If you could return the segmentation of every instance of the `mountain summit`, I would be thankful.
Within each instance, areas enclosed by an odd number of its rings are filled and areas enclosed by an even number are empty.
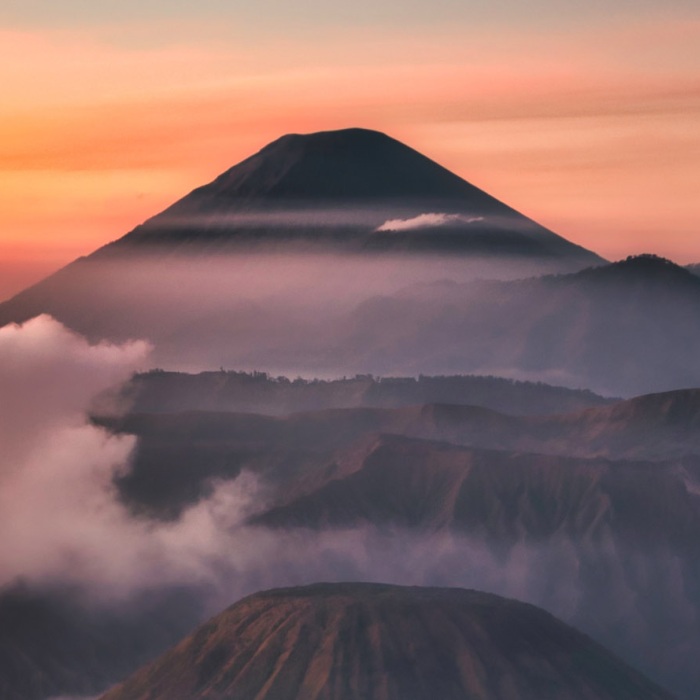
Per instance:
[[[178,212],[195,208],[219,208],[244,207],[253,204],[291,204],[301,201],[332,201],[336,202],[375,201],[385,198],[453,201],[454,204],[472,203],[480,208],[487,207],[493,212],[511,210],[493,198],[413,149],[380,132],[357,128],[320,132],[307,135],[289,134],[278,139],[221,175],[211,183],[195,190],[169,210]]]

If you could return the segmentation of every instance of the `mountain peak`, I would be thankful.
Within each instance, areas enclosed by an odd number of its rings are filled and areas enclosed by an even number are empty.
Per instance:
[[[331,147],[358,146],[369,144],[374,147],[379,143],[399,142],[380,131],[358,127],[351,127],[342,129],[314,132],[305,134],[299,133],[291,133],[283,135],[263,148],[261,152],[281,147],[285,148],[299,146],[303,148],[312,148],[320,146]]]
[[[175,205],[177,212],[194,204],[200,209],[203,204],[216,209],[248,206],[258,204],[287,206],[298,202],[331,200],[335,203],[413,197],[431,200],[440,200],[478,196],[481,206],[486,199],[490,208],[505,206],[418,152],[381,132],[360,128],[350,128],[307,134],[287,134],[270,143],[255,154],[225,172],[209,184],[199,188]]]

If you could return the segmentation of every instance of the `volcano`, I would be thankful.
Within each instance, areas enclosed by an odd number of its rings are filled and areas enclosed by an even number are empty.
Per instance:
[[[597,255],[566,241],[412,149],[383,134],[361,129],[282,137],[112,243],[73,263],[0,305],[0,324],[21,323],[44,312],[95,342],[143,338],[151,341],[158,351],[153,361],[170,368],[185,369],[226,366],[247,369],[271,369],[265,359],[268,348],[297,348],[300,340],[333,335],[342,313],[375,295],[391,294],[409,284],[448,279],[463,282],[478,276],[512,279],[548,272],[571,272],[604,262]],[[295,349],[274,369],[291,375],[306,370],[303,364],[312,353]]]
[[[563,239],[414,150],[382,133],[355,128],[304,135],[292,134],[282,137],[204,186],[197,189],[105,250],[110,253],[131,246],[199,247],[206,242],[209,252],[220,249],[291,250],[340,250],[369,253],[394,252],[506,255],[550,259],[570,269],[603,262],[598,256]]]
[[[104,696],[102,700],[254,700],[462,700],[670,700],[671,696],[582,634],[534,606],[470,590],[438,588],[411,588],[374,584],[319,584],[301,588],[279,589],[250,596],[207,623],[165,655]]]

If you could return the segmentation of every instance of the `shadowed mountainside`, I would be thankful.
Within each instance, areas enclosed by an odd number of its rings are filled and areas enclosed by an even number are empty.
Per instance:
[[[700,347],[700,278],[666,260],[648,254],[573,274],[509,282],[420,285],[391,296],[377,297],[362,304],[344,319],[335,350],[337,361],[375,367],[380,374],[390,365],[392,370],[413,374],[428,365],[434,373],[470,372],[542,380],[570,386],[585,386],[604,394],[631,395],[700,385],[700,361],[694,348]]]
[[[416,588],[363,584],[321,584],[309,587],[268,591],[246,598],[196,630],[178,646],[103,696],[103,700],[253,700],[416,700],[660,700],[672,697],[583,635],[535,607],[483,593],[457,589]]]
[[[173,413],[130,413],[120,418],[94,418],[111,429],[139,436],[131,472],[120,481],[126,499],[153,513],[172,516],[204,495],[212,478],[234,478],[243,470],[253,471],[288,495],[306,488],[307,480],[331,477],[347,451],[380,433],[438,441],[475,448],[556,455],[565,458],[607,458],[621,460],[675,460],[700,455],[700,390],[688,390],[640,397],[565,414],[546,416],[511,416],[477,406],[433,404],[395,408],[355,408],[296,413],[285,417],[226,412],[192,411]],[[168,396],[157,392],[159,408]],[[675,478],[684,479],[682,471],[671,471]],[[276,386],[265,381],[262,387]],[[150,375],[142,375],[149,384]]]
[[[487,583],[499,592],[520,596],[560,614],[687,699],[700,681],[692,658],[699,651],[700,575],[695,552],[700,520],[700,462],[697,439],[697,390],[643,397],[562,416],[514,417],[477,407],[436,405],[395,409],[340,409],[278,417],[200,412],[127,416],[118,427],[141,436],[132,473],[120,482],[121,493],[138,510],[162,517],[175,517],[181,508],[210,494],[211,478],[232,478],[244,471],[256,473],[264,486],[249,524],[264,531],[307,533],[301,537],[333,537],[333,533],[366,532],[372,537],[386,537],[395,544],[380,555],[389,562],[396,547],[405,556],[408,570],[423,577],[418,582],[446,585]],[[371,550],[360,549],[344,566],[361,579],[373,570]],[[612,461],[599,455],[626,456],[627,460]],[[498,588],[512,577],[514,590]],[[667,461],[639,461],[643,458],[673,457]],[[596,459],[571,457],[577,452]]]
[[[578,541],[599,541],[613,536],[639,547],[660,545],[677,550],[692,551],[700,522],[700,457],[669,463],[634,462],[584,459],[468,448],[433,441],[385,435],[366,440],[363,450],[355,450],[322,475],[314,475],[294,489],[284,491],[285,504],[272,508],[254,517],[252,523],[274,527],[349,528],[369,523],[381,527],[413,528],[419,531],[435,531],[443,528],[475,534],[506,544],[541,541],[560,534]]]

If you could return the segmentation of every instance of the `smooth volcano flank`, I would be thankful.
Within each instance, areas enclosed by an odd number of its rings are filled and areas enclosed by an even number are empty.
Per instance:
[[[206,242],[210,250],[224,248],[290,250],[337,250],[369,252],[408,252],[523,256],[558,260],[571,268],[603,262],[598,256],[563,239],[414,150],[379,132],[355,128],[304,135],[292,134],[283,136],[204,186],[197,189],[105,250],[113,251],[124,246],[197,246]]]

